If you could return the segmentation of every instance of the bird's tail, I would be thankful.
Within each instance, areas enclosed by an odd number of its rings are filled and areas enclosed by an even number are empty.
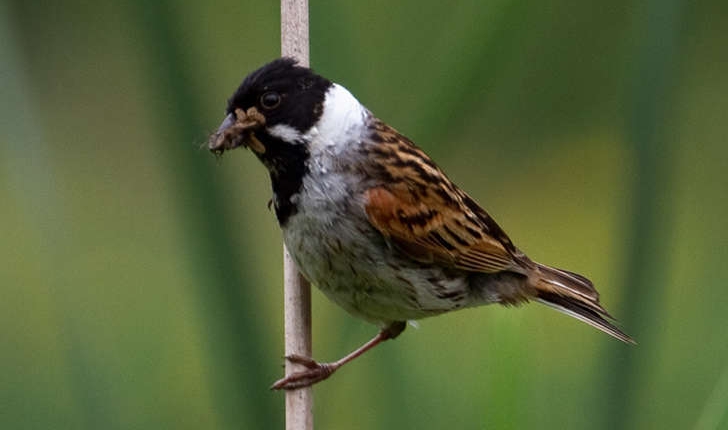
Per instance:
[[[539,277],[536,283],[536,300],[563,313],[580,320],[624,342],[633,344],[637,343],[631,337],[623,332],[610,321],[614,320],[599,303],[599,296],[592,283],[587,278],[572,272],[538,264],[537,271]]]

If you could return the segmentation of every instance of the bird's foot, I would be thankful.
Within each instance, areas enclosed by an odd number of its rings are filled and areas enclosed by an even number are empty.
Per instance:
[[[306,370],[295,372],[275,382],[271,387],[272,390],[292,390],[309,386],[326,379],[333,374],[338,367],[335,363],[319,363],[311,358],[298,355],[289,355],[285,357],[288,361],[305,366]]]

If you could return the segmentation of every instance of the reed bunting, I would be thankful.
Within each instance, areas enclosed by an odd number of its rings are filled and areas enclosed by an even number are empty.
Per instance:
[[[465,308],[491,304],[518,305],[531,301],[539,302],[580,320],[628,344],[635,342],[611,322],[612,318],[599,303],[598,293],[587,277],[534,262],[522,252],[479,204],[452,182],[434,162],[409,139],[372,114],[347,89],[284,57],[269,63],[247,76],[228,102],[225,120],[208,141],[209,149],[217,154],[242,146],[251,149],[269,171],[273,193],[272,201],[285,243],[302,274],[334,302],[353,315],[380,326],[380,332],[366,344],[334,363],[319,363],[308,357],[290,356],[286,359],[305,365],[307,369],[275,382],[273,389],[294,389],[324,380],[343,365],[383,341],[397,337],[406,328],[406,322]]]

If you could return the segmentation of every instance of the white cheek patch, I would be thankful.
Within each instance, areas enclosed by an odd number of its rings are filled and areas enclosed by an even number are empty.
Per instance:
[[[278,124],[274,126],[266,129],[269,134],[282,140],[291,143],[301,141],[303,137],[301,133],[293,127],[283,124]]]

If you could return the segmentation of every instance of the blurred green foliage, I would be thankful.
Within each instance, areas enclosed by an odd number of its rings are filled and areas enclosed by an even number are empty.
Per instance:
[[[720,1],[529,2],[521,0],[462,1],[452,5],[428,0],[345,2],[311,0],[312,63],[317,71],[348,87],[379,116],[418,142],[502,224],[519,246],[537,260],[589,274],[602,294],[602,302],[640,344],[632,348],[536,304],[517,309],[479,308],[424,321],[315,388],[318,429],[422,428],[728,429],[728,228],[728,145],[728,3]],[[277,2],[11,1],[0,2],[0,240],[0,429],[282,428],[284,395],[266,390],[282,373],[281,246],[275,219],[266,207],[270,187],[263,167],[244,150],[217,160],[198,146],[220,122],[226,99],[246,73],[277,56],[280,47]],[[314,348],[317,359],[335,359],[367,339],[377,329],[350,317],[314,291]]]

